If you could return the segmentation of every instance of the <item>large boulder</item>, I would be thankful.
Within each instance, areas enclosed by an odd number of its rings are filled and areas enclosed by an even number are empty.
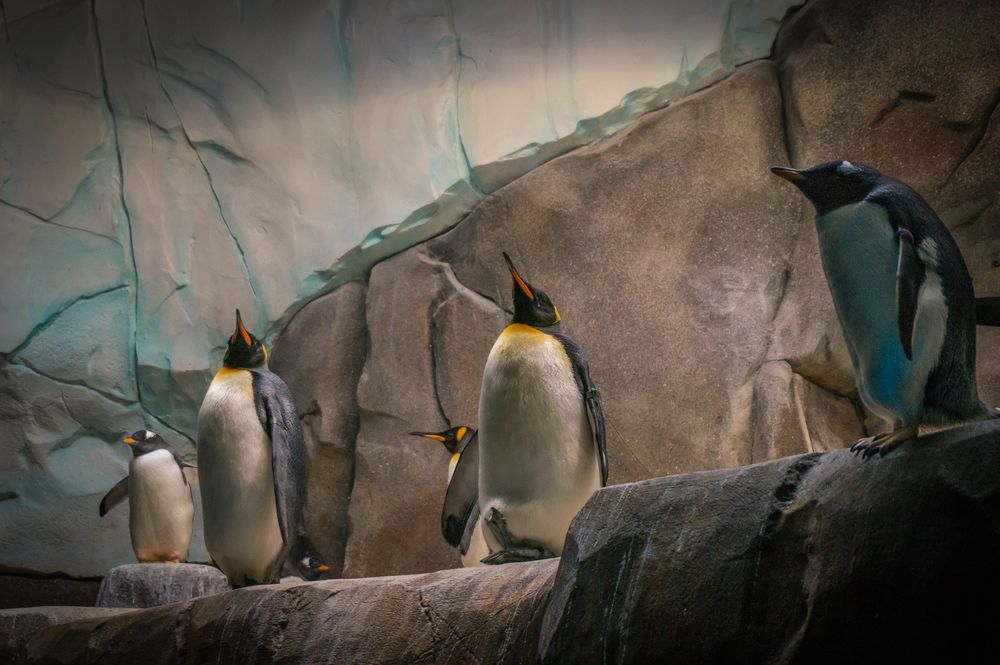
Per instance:
[[[133,613],[118,620],[104,617],[51,627],[34,635],[19,634],[0,654],[0,660],[20,651],[27,654],[26,662],[100,662],[105,665],[141,662],[156,664],[225,662],[366,663],[524,663],[534,656],[541,620],[557,564],[556,560],[483,569],[450,570],[421,576],[324,581],[311,583],[254,587],[185,603]]]
[[[1000,423],[990,422],[932,435],[867,463],[845,451],[800,456],[728,471],[712,471],[608,488],[595,494],[573,523],[545,619],[540,648],[544,663],[647,663],[654,653],[661,662],[716,663],[977,662],[994,658],[1000,647],[1000,568]]]
[[[39,606],[35,607],[0,610],[0,662],[7,663],[21,662],[26,656],[26,647],[30,640],[38,633],[51,626],[86,619],[102,620],[131,611],[123,609],[61,606]]]
[[[599,490],[574,520],[562,560],[443,571],[422,575],[260,586],[117,616],[88,619],[17,634],[0,645],[0,657],[16,662],[187,663],[217,662],[510,663],[700,663],[991,662],[1000,648],[1000,568],[1000,423],[988,422],[932,435],[866,462],[844,450],[803,455],[744,467],[661,478]],[[0,629],[18,616],[0,612]]]
[[[269,359],[269,367],[286,381],[296,402],[303,428],[307,452],[307,491],[303,519],[306,532],[319,557],[330,569],[328,576],[338,577],[342,574],[347,537],[347,514],[354,474],[355,443],[359,420],[357,387],[366,354],[365,300],[366,284],[359,282],[352,282],[304,307],[292,320],[273,346]]]
[[[97,607],[126,608],[148,608],[224,592],[231,589],[227,578],[218,568],[197,564],[142,563],[114,567],[102,581],[96,601]]]

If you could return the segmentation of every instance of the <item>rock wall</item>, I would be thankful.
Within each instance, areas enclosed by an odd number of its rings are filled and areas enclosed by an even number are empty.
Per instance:
[[[562,560],[443,571],[422,575],[260,586],[147,610],[87,617],[59,616],[48,608],[0,612],[0,661],[16,663],[332,663],[647,663],[651,662],[779,664],[800,663],[992,662],[1000,643],[1000,571],[995,564],[1000,550],[1000,423],[990,422],[934,435],[893,451],[888,457],[863,461],[844,450],[810,454],[740,468],[681,475],[606,488],[596,493],[574,520]]]
[[[772,163],[808,164],[842,157],[869,163],[910,183],[927,197],[956,235],[980,295],[1000,294],[996,110],[1000,89],[997,3],[813,0],[784,20],[770,59],[732,68],[762,52],[760,35],[773,35],[788,3],[737,3],[717,17],[726,34],[703,58],[673,84],[627,96],[620,106],[561,135],[603,98],[596,93],[572,113],[556,102],[604,88],[603,74],[586,86],[564,72],[601,72],[600,53],[615,72],[634,71],[600,38],[588,54],[558,46],[619,24],[600,11],[583,11],[574,19],[512,7],[509,18],[475,14],[475,5],[288,7],[66,2],[32,11],[5,2],[5,86],[0,137],[0,222],[10,238],[1,250],[20,280],[0,282],[8,325],[0,372],[0,450],[0,568],[94,576],[130,558],[122,513],[99,523],[91,507],[123,472],[127,451],[108,443],[148,422],[191,456],[196,409],[231,323],[232,305],[244,303],[258,329],[274,331],[273,366],[292,384],[306,428],[311,462],[307,523],[324,559],[345,576],[425,572],[458,563],[436,528],[446,469],[446,453],[405,436],[411,430],[475,423],[480,371],[510,308],[510,286],[498,253],[505,248],[561,308],[567,328],[585,347],[608,414],[612,483],[838,448],[881,425],[862,411],[822,273],[808,204],[765,170]],[[981,330],[979,376],[984,399],[1000,403],[999,330]],[[510,70],[546,80],[546,103],[525,104],[507,87]],[[519,35],[541,30],[542,56],[526,45],[516,55],[495,47],[507,20]],[[529,132],[510,145],[490,138],[509,122]],[[636,5],[634,33],[664,25]],[[360,149],[398,145],[399,163]],[[348,251],[356,236],[407,215]],[[96,542],[83,556],[65,551],[67,542]],[[418,94],[407,85],[425,77],[434,93]],[[350,137],[326,151],[322,136]],[[541,108],[552,117],[527,122]]]
[[[806,165],[842,157],[862,161],[904,179],[925,195],[956,235],[980,295],[1000,294],[1000,235],[998,231],[995,110],[1000,94],[1000,43],[990,30],[969,30],[1000,18],[1000,6],[990,2],[957,5],[815,1],[788,17],[770,60],[744,65],[728,78],[660,111],[652,112],[615,135],[547,163],[487,197],[457,228],[378,264],[371,272],[367,294],[368,351],[357,392],[359,426],[344,571],[349,576],[419,572],[457,564],[457,557],[436,534],[447,454],[413,441],[407,431],[476,423],[479,378],[490,347],[510,315],[510,282],[499,252],[509,251],[530,282],[546,290],[560,309],[565,327],[584,346],[608,416],[611,484],[694,470],[731,467],[794,454],[830,451],[884,425],[863,411],[818,257],[811,205],[767,172],[770,164]],[[983,399],[1000,403],[999,330],[980,328],[979,378]],[[325,401],[350,400],[350,386]]]
[[[371,264],[453,226],[486,195],[552,157],[618,130],[637,116],[726,76],[737,64],[767,55],[789,0],[709,0],[693,11],[686,2],[573,3],[521,1],[492,5],[471,0],[396,0],[392,2],[216,2],[148,0],[5,0],[0,6],[0,208],[0,255],[6,274],[0,293],[0,569],[93,576],[131,559],[119,516],[99,523],[93,509],[103,492],[123,474],[128,452],[112,444],[124,434],[149,425],[193,460],[197,409],[232,327],[232,309],[238,305],[257,333],[274,336],[302,306],[343,283],[365,279]],[[347,454],[348,464],[327,477],[340,484],[350,477],[350,442],[322,448],[326,457]],[[343,490],[325,490],[329,511],[344,513]],[[317,451],[333,432],[313,429],[311,447]],[[65,549],[64,542],[90,542],[85,553]],[[196,537],[192,556],[205,561],[205,551]]]

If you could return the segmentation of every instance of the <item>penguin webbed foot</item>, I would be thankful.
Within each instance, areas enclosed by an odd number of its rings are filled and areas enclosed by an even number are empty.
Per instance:
[[[915,424],[894,429],[893,431],[859,439],[851,446],[850,451],[856,455],[860,454],[863,460],[867,460],[875,455],[884,456],[900,445],[917,437],[918,429]]]
[[[555,555],[544,548],[522,540],[515,540],[508,530],[506,521],[501,512],[492,506],[483,519],[486,527],[501,546],[502,550],[492,553],[479,562],[488,565],[498,565],[517,562],[531,561],[554,557]]]
[[[555,556],[541,548],[513,548],[499,551],[481,559],[481,563],[488,565],[499,565],[511,563],[540,560]]]

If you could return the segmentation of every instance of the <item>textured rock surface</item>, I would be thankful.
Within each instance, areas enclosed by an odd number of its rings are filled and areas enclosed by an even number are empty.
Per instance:
[[[48,606],[70,606],[93,607],[96,601],[100,579],[40,578],[9,574],[2,574],[0,578],[0,609]]]
[[[420,249],[415,248],[376,266],[371,273],[367,309],[369,352],[357,391],[361,420],[356,452],[356,466],[350,506],[350,530],[344,575],[358,577],[439,569],[459,565],[458,554],[440,536],[440,512],[446,486],[448,455],[444,449],[407,435],[411,430],[438,431],[453,425],[475,423],[478,403],[479,384],[489,349],[504,324],[503,313],[488,301],[459,284],[448,266],[432,260]]]
[[[574,521],[563,560],[444,571],[422,575],[255,587],[110,618],[91,619],[18,634],[0,645],[0,658],[26,654],[19,662],[188,663],[212,662],[517,663],[644,663],[652,661],[698,663],[990,662],[1000,644],[995,626],[1000,616],[1000,478],[1000,423],[993,422],[936,434],[896,450],[888,457],[864,462],[845,451],[804,455],[740,468],[661,478],[599,490]],[[13,616],[0,612],[1,628]]]
[[[445,571],[421,576],[328,581],[291,585],[254,587],[181,604],[147,610],[121,619],[98,619],[51,627],[24,644],[26,636],[18,635],[0,656],[26,650],[28,662],[45,662],[56,657],[61,662],[142,663],[213,662],[376,663],[522,663],[530,659],[538,642],[538,632],[557,563],[552,561],[487,568]]]
[[[994,166],[1000,156],[1000,139],[993,124],[1000,93],[1000,42],[993,31],[981,28],[1000,21],[1000,4],[973,0],[944,4],[931,1],[873,3],[853,0],[812,2],[794,14],[781,31],[773,56],[779,68],[789,152],[793,165],[805,166],[834,159],[851,159],[866,163],[905,181],[923,195],[951,229],[961,249],[979,295],[1000,294],[1000,236],[997,232],[1000,178]],[[818,259],[811,205],[802,204],[800,231],[790,268],[788,290],[776,318],[774,342],[768,358],[785,359],[793,369],[813,381],[841,392],[852,387],[850,365]],[[985,398],[1000,402],[995,383],[1000,367],[996,352],[978,354]]]
[[[96,601],[97,607],[128,608],[148,608],[229,591],[230,586],[224,574],[215,567],[196,564],[178,564],[150,563],[146,564],[130,564],[114,567],[102,581]]]
[[[548,663],[647,662],[651,653],[664,662],[715,663],[974,662],[997,652],[1000,636],[992,627],[1000,617],[1000,572],[995,565],[1000,546],[1000,425],[986,423],[929,437],[867,464],[845,452],[791,458],[730,471],[712,471],[611,488],[598,492],[574,522],[546,614],[540,649]]]
[[[353,282],[311,303],[298,313],[274,345],[268,364],[290,387],[300,412],[307,448],[308,492],[303,520],[312,543],[323,562],[330,567],[329,577],[338,577],[342,574],[347,535],[347,512],[354,475],[355,442],[358,430],[357,386],[366,354],[365,302],[366,284]]]
[[[768,54],[780,18],[793,0],[705,0],[694,13],[687,3],[635,0],[611,12],[603,2],[576,2],[571,12],[559,3],[508,2],[501,9],[478,2],[403,0],[390,3],[210,3],[161,0],[26,2],[0,2],[0,233],[0,259],[8,278],[0,281],[0,419],[18,435],[3,438],[0,475],[0,565],[93,576],[131,558],[97,517],[66,506],[92,500],[91,480],[102,486],[124,466],[125,453],[108,453],[107,443],[147,424],[192,457],[197,410],[239,306],[257,333],[278,333],[302,305],[338,284],[365,277],[370,265],[454,225],[485,195],[552,157],[619,129],[635,117],[725,76],[736,64]],[[84,557],[50,547],[42,557],[20,534],[41,517],[75,536],[88,531],[101,544]],[[81,458],[90,474],[70,477],[57,471],[63,457]],[[330,462],[334,447],[314,443],[310,446]],[[323,546],[330,557],[341,547],[332,535]],[[87,407],[65,410],[62,400]]]
[[[95,619],[99,621],[131,611],[121,609],[86,607],[61,607],[39,606],[26,609],[0,610],[0,662],[7,663],[21,662],[25,657],[27,643],[39,632],[51,626],[83,619]]]

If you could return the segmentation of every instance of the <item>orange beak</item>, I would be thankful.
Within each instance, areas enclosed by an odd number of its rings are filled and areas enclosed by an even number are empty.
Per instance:
[[[123,443],[131,445],[132,444],[136,443],[136,440],[130,436],[123,439]]]
[[[510,272],[516,284],[527,297],[532,300],[534,299],[534,295],[531,289],[519,274],[506,252],[501,252],[507,264]]]
[[[319,566],[318,565],[317,570],[321,572],[326,572],[330,570],[330,567],[324,564],[323,564]]]
[[[237,328],[236,333],[242,336],[244,341],[247,346],[251,346],[252,342],[250,334],[245,327],[242,321],[241,315],[239,309],[236,310],[237,322]]]

